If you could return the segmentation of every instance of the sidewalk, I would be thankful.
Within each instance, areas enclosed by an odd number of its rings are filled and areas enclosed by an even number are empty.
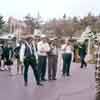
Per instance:
[[[61,76],[61,69],[59,69],[57,77],[59,79],[56,81],[45,82],[43,87],[40,87],[36,86],[35,81],[32,80],[35,78],[33,78],[31,70],[29,73],[29,83],[28,87],[24,87],[23,82],[23,76],[19,75],[11,77],[12,76],[8,76],[9,73],[5,72],[0,72],[0,99],[3,100],[96,100],[94,99],[95,95],[95,88],[94,71],[94,66],[89,64],[87,69],[84,68],[82,69],[79,68],[79,64],[72,64],[71,69],[71,76],[65,78]]]

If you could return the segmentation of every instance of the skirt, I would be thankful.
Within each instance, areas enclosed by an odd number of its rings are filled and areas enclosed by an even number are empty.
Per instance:
[[[12,65],[13,63],[13,61],[9,59],[6,59],[4,62],[5,65]]]

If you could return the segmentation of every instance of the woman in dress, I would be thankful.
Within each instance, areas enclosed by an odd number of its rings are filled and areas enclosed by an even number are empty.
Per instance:
[[[66,38],[65,43],[62,47],[63,53],[63,76],[66,76],[64,75],[69,76],[70,76],[70,67],[72,59],[72,51],[73,53],[71,42],[67,39]]]
[[[7,44],[7,46],[6,44],[3,50],[4,60],[5,67],[10,73],[11,71],[11,67],[13,63],[12,59],[13,55],[13,49],[11,45]]]

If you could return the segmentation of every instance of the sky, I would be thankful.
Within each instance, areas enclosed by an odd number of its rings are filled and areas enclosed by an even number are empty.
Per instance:
[[[54,18],[61,18],[64,14],[65,12],[66,16],[80,16],[82,17],[87,15],[89,13],[87,12],[92,12],[93,14],[98,15],[100,12],[100,0],[0,0],[0,14],[6,17],[3,18],[8,18],[9,16],[13,16],[18,19],[22,19],[23,17],[29,13],[34,17],[36,17],[38,12],[39,12],[43,20],[48,20]]]

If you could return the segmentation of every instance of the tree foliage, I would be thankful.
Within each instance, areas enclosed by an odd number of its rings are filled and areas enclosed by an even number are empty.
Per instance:
[[[3,16],[0,16],[0,28],[1,30],[5,22],[3,20]]]
[[[39,24],[38,19],[34,18],[29,14],[27,14],[24,19],[24,21],[29,29],[32,35],[34,33],[34,29],[37,28],[39,28]]]
[[[95,16],[90,12],[89,11],[88,15],[83,17],[84,18],[77,17],[75,16],[71,18],[72,17],[66,17],[66,15],[64,14],[61,19],[55,19],[51,20],[45,24],[46,28],[45,26],[45,30],[52,29],[50,30],[54,30],[54,34],[55,33],[58,35],[62,36],[63,35],[67,35],[65,36],[69,35],[73,35],[79,33],[81,34],[85,29],[87,26],[90,26],[93,32],[100,32],[100,16],[98,15],[99,16]]]

